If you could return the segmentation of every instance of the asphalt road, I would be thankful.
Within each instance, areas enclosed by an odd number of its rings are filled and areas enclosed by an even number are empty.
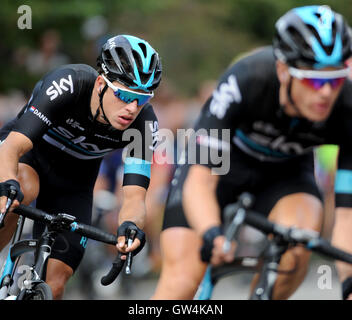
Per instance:
[[[304,281],[299,288],[290,299],[295,300],[337,300],[341,299],[341,291],[335,267],[332,261],[323,259],[314,256],[311,261],[308,273]],[[119,277],[112,285],[105,287],[100,284],[100,278],[109,270],[110,265],[106,264],[98,271],[93,272],[94,283],[95,299],[104,300],[146,300],[150,298],[154,291],[157,285],[158,275],[147,275],[133,278]],[[252,275],[247,272],[239,272],[233,275],[221,279],[215,287],[213,293],[213,300],[246,300],[248,297],[249,287]],[[75,275],[69,282],[64,295],[64,300],[80,300],[87,299],[87,290],[80,286],[80,278],[84,283],[86,278]],[[138,269],[136,266],[143,266],[143,263],[134,263],[134,270],[136,273]],[[0,262],[2,262],[4,257],[0,257]]]
[[[341,291],[336,272],[335,266],[331,261],[319,259],[312,259],[310,266],[309,271],[304,281],[300,287],[293,295],[290,299],[295,300],[337,300],[341,299]],[[157,276],[152,278],[130,279],[132,289],[126,290],[125,286],[121,284],[121,279],[109,287],[104,287],[99,284],[99,280],[104,272],[97,272],[96,277],[96,284],[95,288],[99,295],[96,299],[113,300],[142,300],[149,299],[155,289],[157,282]],[[251,277],[251,273],[240,272],[240,273],[221,279],[214,289],[213,296],[213,300],[246,300],[248,297],[249,288]],[[66,291],[64,299],[84,299],[82,292],[76,285],[74,279]]]

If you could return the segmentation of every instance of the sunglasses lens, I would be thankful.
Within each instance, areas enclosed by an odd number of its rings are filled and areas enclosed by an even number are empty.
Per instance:
[[[152,95],[144,95],[129,91],[126,91],[122,89],[118,89],[118,90],[114,92],[115,96],[119,98],[121,100],[127,103],[130,103],[134,101],[135,100],[137,100],[137,105],[140,106],[141,106],[147,103],[152,97]]]
[[[336,88],[343,84],[345,80],[345,78],[335,78],[337,79],[333,79],[331,83],[332,88]]]
[[[317,79],[309,78],[305,78],[301,80],[304,84],[316,90],[318,90],[322,88],[326,83],[329,83],[333,89],[338,88],[344,82],[345,78],[341,78],[323,79]]]

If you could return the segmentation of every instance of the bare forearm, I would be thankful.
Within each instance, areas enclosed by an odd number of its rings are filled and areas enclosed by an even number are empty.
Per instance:
[[[0,146],[0,181],[4,181],[17,178],[18,166],[19,160],[21,156],[30,150],[33,146],[32,142],[28,138],[21,134],[16,132],[11,132],[5,140]]]
[[[16,179],[18,170],[18,167],[19,155],[6,145],[2,145],[0,148],[0,161],[1,165],[0,174],[0,181],[5,181],[11,179]]]
[[[145,223],[146,210],[145,199],[146,195],[146,191],[144,188],[137,186],[125,186],[122,188],[123,192],[123,203],[121,209],[119,213],[119,225],[126,220],[134,222],[138,227],[142,229]]]
[[[195,170],[190,169],[189,175],[185,183],[183,193],[183,204],[187,220],[190,225],[198,234],[202,235],[207,230],[215,225],[221,225],[220,209],[218,205],[215,192],[218,180],[218,177],[209,175],[203,170],[210,170],[207,168],[198,166]],[[204,173],[199,174],[200,170]]]

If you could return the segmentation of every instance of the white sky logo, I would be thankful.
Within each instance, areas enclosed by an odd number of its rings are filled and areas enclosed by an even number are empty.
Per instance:
[[[58,83],[55,81],[52,82],[53,86],[51,86],[46,90],[46,94],[49,96],[51,101],[58,97],[58,96],[63,94],[63,90],[66,91],[70,90],[70,93],[73,93],[73,81],[71,75],[70,76],[69,74],[68,79],[64,78],[61,78]]]
[[[220,119],[224,118],[225,114],[226,114],[227,110],[233,102],[240,103],[242,99],[241,93],[235,76],[231,75],[228,79],[228,81],[221,84],[218,89],[214,91],[212,100],[209,109],[211,113]]]

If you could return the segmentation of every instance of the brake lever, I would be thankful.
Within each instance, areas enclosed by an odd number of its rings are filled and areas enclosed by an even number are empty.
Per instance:
[[[4,227],[4,221],[9,209],[11,206],[13,202],[17,195],[17,192],[15,188],[11,187],[10,188],[10,193],[7,199],[7,202],[5,208],[5,212],[1,213],[0,214],[0,228]]]
[[[225,241],[223,245],[223,251],[224,253],[228,253],[230,251],[231,247],[231,243],[237,236],[239,232],[240,228],[244,222],[246,214],[246,210],[245,209],[240,207],[237,211],[231,223],[226,231],[225,236]]]
[[[131,274],[132,261],[133,257],[132,252],[129,252],[127,255],[127,260],[126,264],[125,273],[127,275]],[[134,240],[136,234],[136,230],[134,230],[132,229],[129,234],[127,241],[128,248],[129,247],[132,245],[132,244]]]

